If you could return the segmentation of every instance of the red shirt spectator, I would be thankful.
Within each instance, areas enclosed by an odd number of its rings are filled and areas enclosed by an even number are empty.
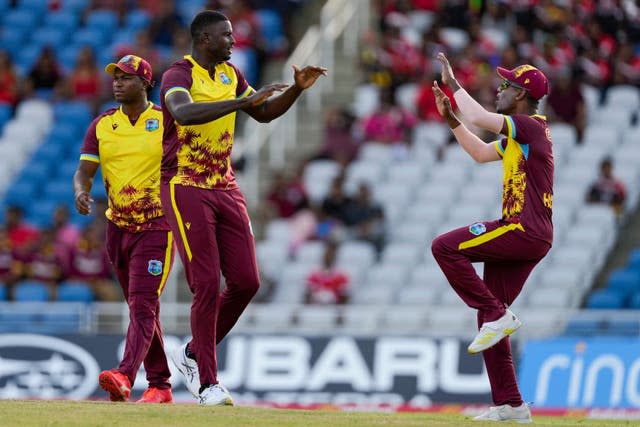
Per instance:
[[[334,266],[337,248],[337,244],[330,240],[327,245],[323,259],[323,265],[319,269],[312,271],[306,279],[307,293],[307,301],[312,304],[341,304],[346,302],[350,280],[349,275]]]
[[[38,237],[39,233],[38,229],[23,222],[22,217],[22,212],[21,208],[14,206],[9,206],[6,211],[5,219],[8,236],[11,243],[12,247],[18,250],[34,242]]]
[[[0,104],[15,105],[18,99],[18,82],[15,70],[8,54],[4,51],[0,51]]]

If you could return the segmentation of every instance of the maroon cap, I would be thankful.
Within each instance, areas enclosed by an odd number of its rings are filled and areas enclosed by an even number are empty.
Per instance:
[[[546,76],[538,69],[531,65],[525,64],[510,70],[500,67],[496,67],[497,74],[504,79],[517,85],[527,90],[530,96],[537,100],[548,94],[549,90],[549,85]]]
[[[126,73],[136,75],[151,84],[152,74],[152,69],[149,63],[141,57],[134,55],[126,55],[120,59],[117,63],[110,63],[105,68],[105,72],[112,75],[117,68]]]

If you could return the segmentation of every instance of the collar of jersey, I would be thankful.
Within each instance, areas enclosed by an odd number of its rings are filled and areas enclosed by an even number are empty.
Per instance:
[[[194,60],[191,55],[185,55],[184,58],[185,59],[192,63],[194,68],[197,72],[198,73],[212,80],[215,80],[211,76],[208,70],[203,67]],[[216,67],[214,68],[217,68],[217,64]]]
[[[136,125],[137,125],[143,117],[147,115],[147,114],[153,107],[153,103],[149,101],[147,107],[140,115],[136,121]],[[127,123],[132,126],[136,126],[134,125],[132,125],[127,114],[124,113],[122,109],[122,104],[118,109],[118,114],[122,115],[126,122]]]

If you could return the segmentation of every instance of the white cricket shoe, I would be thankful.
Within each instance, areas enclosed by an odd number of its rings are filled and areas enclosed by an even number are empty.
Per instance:
[[[233,406],[233,400],[230,395],[228,391],[225,387],[220,384],[214,384],[216,385],[211,385],[202,391],[199,396],[199,404],[207,406]]]
[[[196,361],[186,356],[187,343],[183,345],[178,347],[171,352],[170,356],[173,363],[178,370],[183,376],[185,385],[194,397],[199,398],[200,380],[198,367]]]
[[[513,407],[507,404],[498,406],[490,407],[489,410],[473,418],[473,420],[482,421],[515,421],[523,424],[532,422],[531,414],[528,406],[526,403],[522,403],[519,407]]]
[[[504,315],[495,321],[483,323],[477,335],[467,349],[469,353],[473,354],[481,352],[495,345],[505,337],[510,335],[523,325],[511,310],[507,309]]]

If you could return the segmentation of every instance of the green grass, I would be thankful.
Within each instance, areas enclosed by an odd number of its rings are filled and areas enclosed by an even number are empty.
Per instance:
[[[139,405],[131,403],[118,403],[79,401],[29,401],[7,400],[0,402],[0,426],[58,426],[62,427],[85,426],[149,426],[153,427],[170,426],[190,427],[195,426],[234,426],[287,427],[291,426],[318,427],[422,426],[479,426],[496,424],[475,422],[461,414],[437,413],[400,413],[346,412],[326,410],[309,411],[301,410],[265,409],[250,407],[201,407],[193,404],[161,405]],[[534,416],[534,424],[542,426],[623,426],[638,425],[638,421],[622,420],[599,420],[569,417],[550,417]]]

